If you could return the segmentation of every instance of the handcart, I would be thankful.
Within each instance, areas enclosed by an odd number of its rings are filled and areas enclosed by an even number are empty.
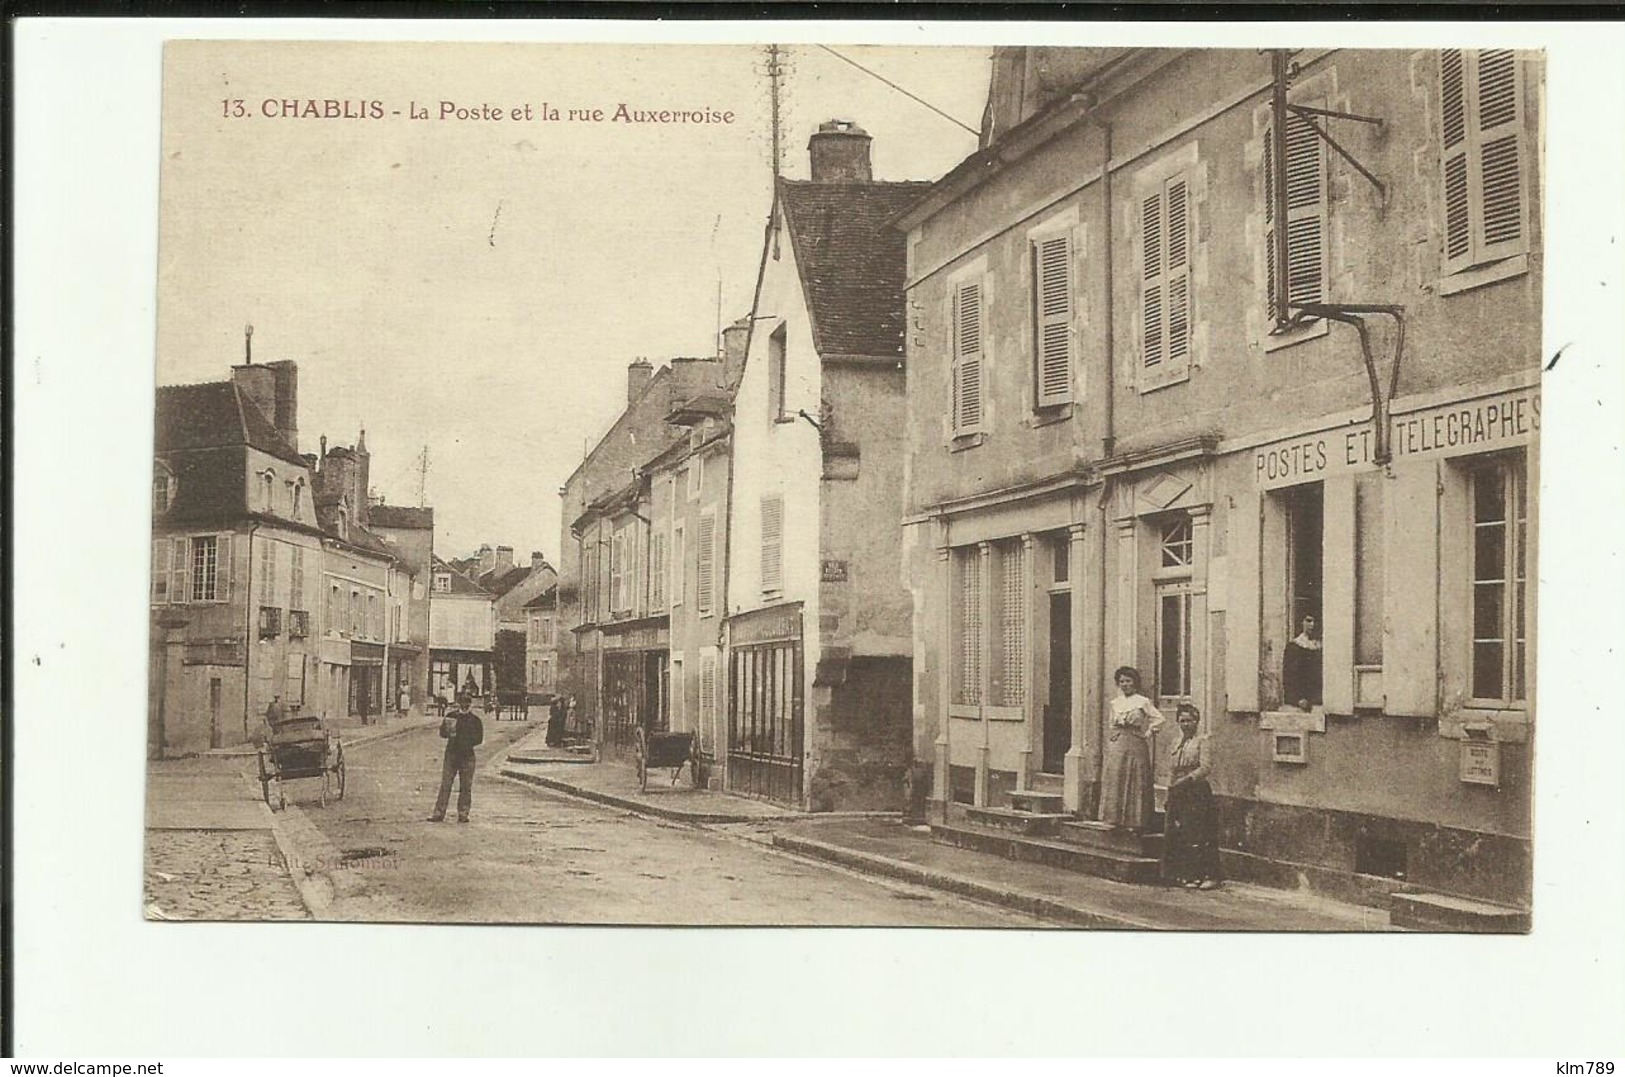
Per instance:
[[[639,727],[636,732],[636,760],[640,792],[646,790],[649,770],[667,768],[671,770],[670,784],[675,785],[685,764],[689,766],[693,784],[697,787],[701,785],[701,774],[695,733],[689,732],[648,732]]]
[[[286,796],[283,784],[287,780],[320,778],[322,782],[321,803],[324,808],[330,799],[342,800],[345,791],[346,771],[342,744],[339,738],[329,733],[318,716],[310,715],[285,718],[273,724],[266,744],[258,751],[258,774],[265,802],[275,811],[286,808]],[[272,782],[276,785],[274,803]]]

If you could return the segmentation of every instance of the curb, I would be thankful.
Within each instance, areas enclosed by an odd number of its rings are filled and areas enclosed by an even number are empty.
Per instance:
[[[775,848],[871,874],[875,874],[999,906],[1045,919],[1062,921],[1080,927],[1111,930],[1159,930],[1159,925],[1122,916],[1082,908],[1048,897],[1012,890],[964,876],[921,867],[907,862],[801,837],[775,834],[771,842]]]
[[[517,782],[539,786],[585,800],[635,813],[683,823],[706,824],[772,822],[807,819],[808,814],[800,812],[777,814],[764,816],[724,812],[691,811],[648,804],[641,801],[583,788],[560,780],[505,767],[500,772],[501,776]]]
[[[307,860],[286,830],[283,820],[267,806],[262,804],[262,808],[269,820],[269,829],[283,860],[284,868],[313,920],[320,920],[334,899],[335,882],[327,872],[300,869],[311,863],[320,863],[321,859]],[[297,807],[289,807],[282,814],[299,811]]]

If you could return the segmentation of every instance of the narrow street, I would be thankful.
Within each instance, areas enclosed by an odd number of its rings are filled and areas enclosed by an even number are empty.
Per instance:
[[[496,776],[492,760],[532,727],[487,721],[470,824],[428,822],[440,772],[441,741],[431,728],[349,750],[347,797],[323,809],[315,802],[316,788],[289,784],[290,807],[297,805],[352,869],[335,872],[335,899],[323,918],[362,921],[740,925],[933,926],[1032,928],[1050,926],[1034,918],[935,892],[797,860],[737,836],[651,820],[524,786]]]

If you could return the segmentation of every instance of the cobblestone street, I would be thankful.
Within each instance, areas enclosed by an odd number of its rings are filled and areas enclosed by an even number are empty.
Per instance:
[[[154,831],[148,837],[143,899],[151,918],[218,920],[280,920],[309,918],[270,831]]]

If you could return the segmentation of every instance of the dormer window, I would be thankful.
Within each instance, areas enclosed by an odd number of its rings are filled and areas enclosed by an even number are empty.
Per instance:
[[[451,590],[451,576],[449,572],[436,572],[434,575],[432,588],[434,592],[441,593],[449,593]]]
[[[159,463],[154,468],[152,495],[152,506],[154,517],[160,516],[167,512],[174,500],[175,484],[173,475],[165,465]]]
[[[261,510],[267,513],[272,513],[275,509],[274,499],[275,481],[275,473],[270,468],[260,473],[261,483]]]
[[[292,518],[297,521],[302,519],[302,511],[301,504],[305,485],[302,477],[292,482],[291,509]]]

